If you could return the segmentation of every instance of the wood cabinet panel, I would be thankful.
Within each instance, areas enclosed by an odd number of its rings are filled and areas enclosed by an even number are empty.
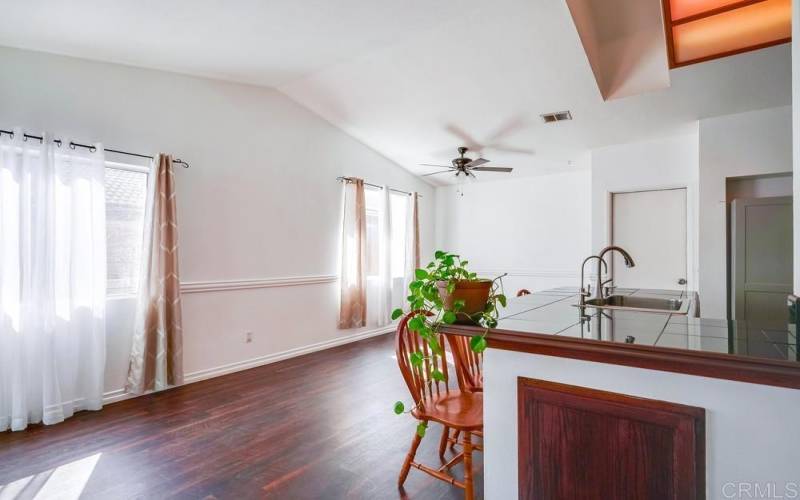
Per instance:
[[[559,499],[647,499],[651,500],[664,499],[685,500],[705,498],[705,411],[699,408],[538,380],[519,378],[518,386],[519,492],[520,499],[552,500]]]

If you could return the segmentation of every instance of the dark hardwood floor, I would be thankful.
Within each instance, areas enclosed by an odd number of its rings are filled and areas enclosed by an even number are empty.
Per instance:
[[[142,498],[233,499],[257,498],[312,499],[364,498],[461,499],[463,491],[412,469],[403,491],[396,487],[397,476],[416,427],[409,415],[395,416],[392,412],[393,401],[410,399],[394,358],[393,333],[383,336],[154,394],[109,405],[99,412],[82,412],[60,425],[32,427],[25,431],[0,433],[0,486],[0,498],[33,498],[37,491],[82,491],[81,498],[112,499]],[[441,427],[433,423],[417,454],[420,460],[431,465],[440,463],[437,454]],[[480,495],[483,488],[482,455],[476,454],[476,492]],[[463,470],[460,464],[452,470],[461,478]]]

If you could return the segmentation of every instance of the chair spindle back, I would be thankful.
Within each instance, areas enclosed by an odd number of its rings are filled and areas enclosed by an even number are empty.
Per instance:
[[[397,326],[396,341],[396,355],[398,364],[403,377],[416,404],[421,405],[435,396],[449,393],[449,377],[446,359],[440,355],[435,355],[426,341],[415,331],[408,328],[408,322],[419,312],[412,312],[403,317]],[[411,363],[411,355],[414,351],[420,353],[424,358],[422,364],[416,365]],[[433,379],[431,375],[433,370],[438,370],[443,374],[444,380],[440,381]],[[439,346],[444,349],[441,335],[436,335]]]
[[[460,335],[448,334],[447,339],[453,354],[454,361],[459,387],[462,391],[473,392],[479,392],[483,390],[483,377],[482,373],[483,359],[483,353],[477,353],[472,350],[470,346],[470,338],[465,336]]]

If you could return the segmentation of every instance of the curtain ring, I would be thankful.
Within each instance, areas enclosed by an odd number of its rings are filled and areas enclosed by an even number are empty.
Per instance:
[[[62,144],[62,141],[59,139],[55,139],[53,142],[60,148]]]
[[[10,138],[13,139],[14,139],[15,135],[14,131],[12,130],[10,133]]]
[[[23,142],[27,142],[28,138],[26,134],[25,136],[23,133]],[[14,135],[12,131],[12,135],[11,136],[13,140]]]
[[[93,153],[97,151],[97,148],[95,146],[91,146],[89,149],[90,152]]]
[[[74,143],[71,140],[69,144],[70,149],[74,149],[73,150],[76,148]]]

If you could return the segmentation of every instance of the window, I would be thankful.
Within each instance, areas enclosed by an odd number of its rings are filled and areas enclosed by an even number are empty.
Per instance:
[[[391,193],[390,197],[391,215],[391,239],[392,243],[391,260],[391,274],[393,278],[403,278],[405,271],[406,214],[409,203],[409,196],[401,193]]]
[[[382,208],[381,197],[382,199],[382,190],[370,187],[365,187],[366,230],[366,270],[367,277],[378,277],[380,270],[380,255],[379,251],[380,245],[380,223]]]
[[[147,187],[148,169],[144,167],[113,162],[106,162],[106,192],[107,262],[107,296],[120,296],[135,295],[138,290],[138,285],[144,233],[144,222]]]
[[[366,265],[368,277],[378,277],[380,270],[380,229],[383,209],[383,193],[381,189],[369,187],[365,187],[366,223]],[[408,195],[400,193],[390,192],[390,221],[391,229],[390,240],[391,258],[390,265],[392,278],[403,278],[405,270],[406,211],[408,206]]]

